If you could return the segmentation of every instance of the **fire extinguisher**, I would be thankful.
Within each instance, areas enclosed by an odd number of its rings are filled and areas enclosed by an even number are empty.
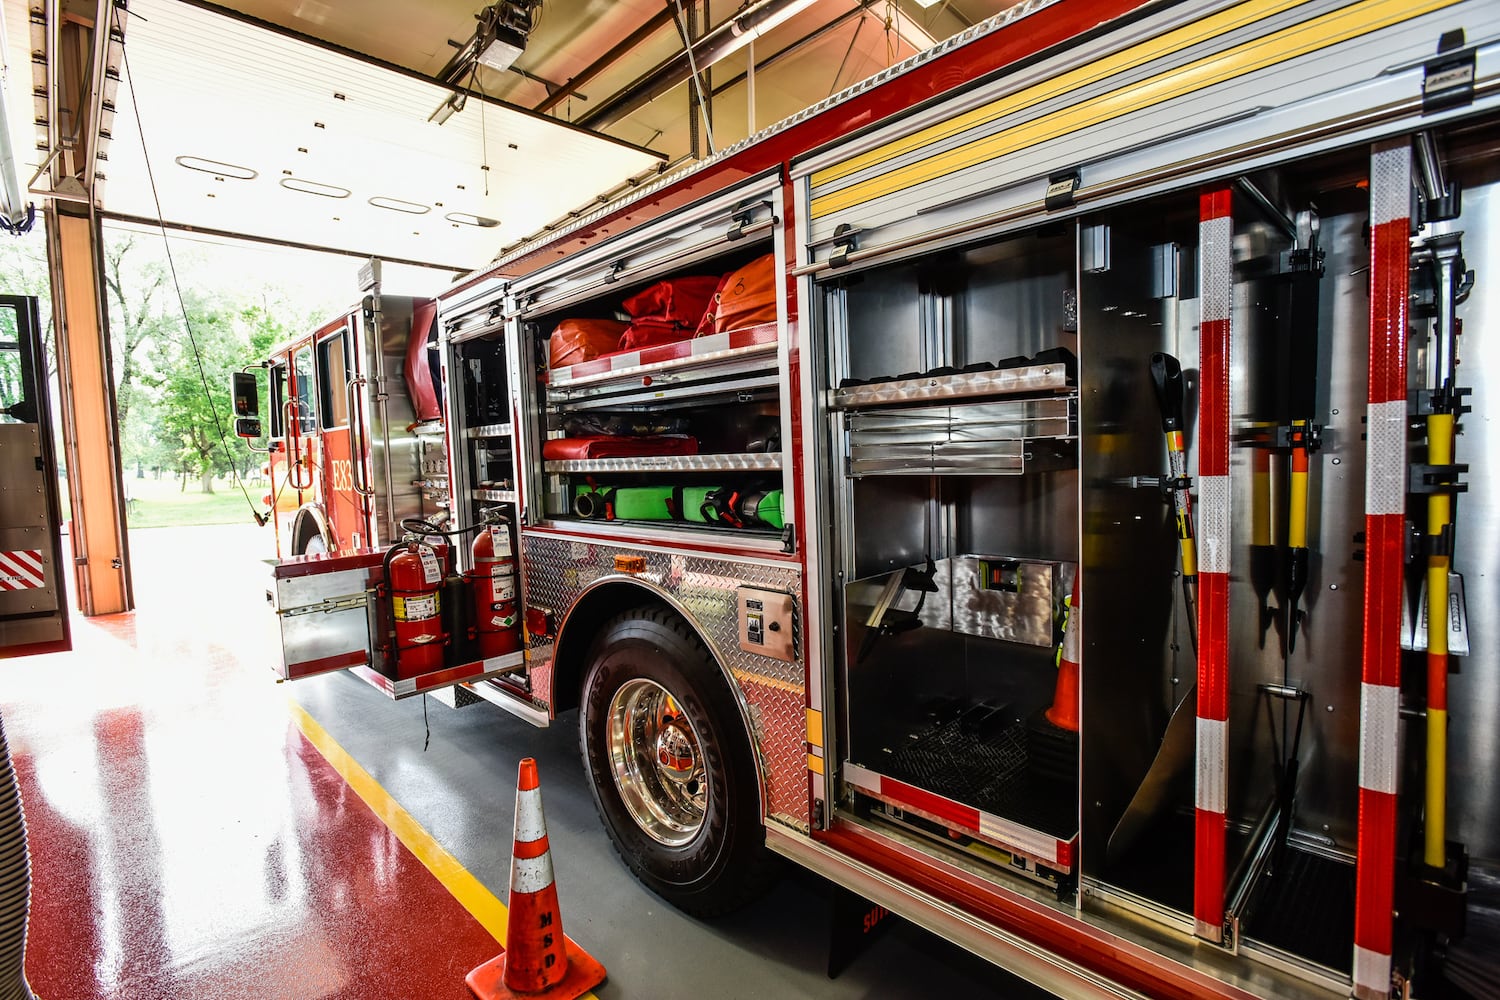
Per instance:
[[[480,656],[486,659],[515,652],[521,648],[521,639],[515,577],[515,563],[508,520],[502,518],[478,532],[471,546],[473,568],[469,575],[475,610],[475,621]]]
[[[440,669],[444,664],[445,650],[450,637],[442,630],[440,592],[443,583],[446,548],[423,541],[408,541],[392,546],[384,558],[384,574],[395,638],[396,679],[406,679]]]

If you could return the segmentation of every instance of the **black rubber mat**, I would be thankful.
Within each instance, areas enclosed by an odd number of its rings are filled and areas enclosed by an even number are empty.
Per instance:
[[[1027,730],[1025,720],[1016,717],[1008,706],[978,705],[925,732],[917,733],[904,748],[887,756],[880,764],[880,771],[902,781],[1062,839],[1070,839],[1077,831],[1077,784],[1037,780],[1028,771]]]
[[[1466,933],[1463,940],[1449,947],[1443,973],[1448,984],[1463,996],[1479,999],[1500,997],[1500,862],[1471,862],[1468,874],[1468,904]]]
[[[1302,957],[1334,970],[1349,972],[1352,966],[1355,889],[1355,865],[1292,846],[1287,847],[1279,867],[1262,875],[1251,897],[1243,927],[1245,936]]]

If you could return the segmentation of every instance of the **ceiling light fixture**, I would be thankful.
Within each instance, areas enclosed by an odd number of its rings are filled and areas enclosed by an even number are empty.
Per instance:
[[[291,177],[283,177],[279,182],[281,186],[290,190],[325,197],[340,199],[349,197],[351,193],[348,189],[333,185]]]
[[[450,212],[445,215],[445,219],[457,225],[464,225],[482,228],[493,228],[500,224],[498,220],[462,212]]]
[[[924,9],[929,9],[937,4],[941,0],[914,0],[915,4]]]
[[[187,155],[174,157],[177,164],[187,169],[208,173],[221,179],[227,177],[243,180],[253,180],[258,176],[258,172],[251,168],[209,159]]]
[[[426,214],[430,211],[430,207],[426,205],[383,196],[376,196],[368,199],[368,203],[374,207],[416,215]]]

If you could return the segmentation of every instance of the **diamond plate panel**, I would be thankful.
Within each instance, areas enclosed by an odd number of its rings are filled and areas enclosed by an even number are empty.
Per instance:
[[[554,610],[560,623],[589,586],[606,577],[645,585],[672,599],[706,642],[718,662],[728,670],[732,684],[747,709],[766,787],[767,818],[806,832],[810,827],[805,718],[806,701],[800,568],[793,566],[766,565],[681,551],[657,551],[595,539],[583,540],[523,534],[521,544],[528,603]],[[794,639],[798,659],[788,662],[744,651],[739,647],[736,587],[750,586],[793,593],[799,613],[794,617]],[[551,644],[534,644],[530,650],[530,672],[535,692],[550,692],[553,669]],[[614,571],[614,557],[622,553],[646,559],[646,571],[627,576]]]

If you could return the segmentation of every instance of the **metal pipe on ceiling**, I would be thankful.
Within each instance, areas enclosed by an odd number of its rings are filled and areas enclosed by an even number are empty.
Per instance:
[[[858,0],[856,6],[833,20],[807,34],[762,60],[753,64],[753,69],[757,72],[765,70],[853,20],[870,13],[870,6],[885,0]],[[748,82],[749,70],[713,87],[710,93],[712,97],[718,97],[743,82]]]
[[[701,69],[711,66],[737,51],[751,40],[779,25],[811,4],[815,0],[762,0],[742,13],[729,19],[699,39],[693,47],[691,61]],[[634,81],[621,92],[577,120],[577,125],[597,130],[608,126],[663,95],[689,79],[692,71],[686,47]]]
[[[532,109],[539,113],[546,113],[574,94],[581,87],[622,58],[637,46],[671,23],[674,16],[672,8],[668,5],[664,5],[659,11],[624,39],[563,84]]]

